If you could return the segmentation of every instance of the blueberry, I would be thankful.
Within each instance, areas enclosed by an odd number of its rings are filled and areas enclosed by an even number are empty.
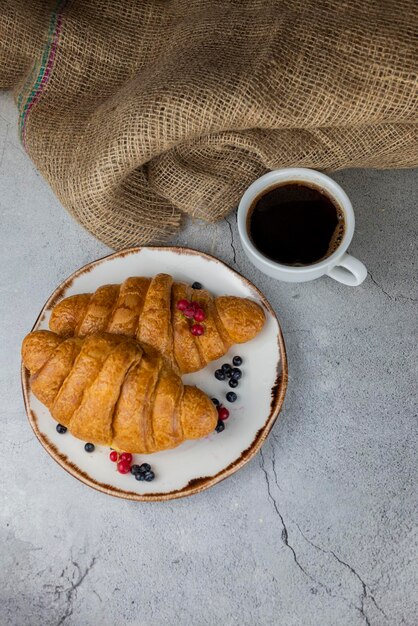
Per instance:
[[[225,380],[225,373],[220,369],[219,369],[215,371],[215,378],[216,378],[221,381]]]
[[[133,475],[138,474],[140,471],[140,466],[136,464],[135,464],[131,466],[131,470],[130,470]]]
[[[242,371],[238,368],[233,368],[231,373],[231,377],[237,380],[241,378],[242,376]]]
[[[196,282],[193,283],[192,286],[193,289],[200,290],[202,289],[202,284],[196,281]]]
[[[57,424],[56,429],[56,431],[60,434],[65,434],[67,431],[67,427],[61,424]]]
[[[144,475],[145,482],[146,481],[150,482],[155,479],[155,475],[153,471],[147,471]]]
[[[93,452],[95,449],[95,448],[94,444],[90,443],[86,443],[84,447],[85,451],[89,453]]]
[[[232,369],[230,364],[226,363],[221,366],[221,370],[226,374],[228,374]]]
[[[135,479],[139,481],[144,481],[145,479],[145,474],[143,473],[138,473],[134,474]]]
[[[218,433],[222,432],[225,428],[225,425],[223,421],[219,419],[217,425],[215,429],[217,433]]]
[[[212,398],[211,400],[215,406],[220,406],[220,402],[215,398]]]
[[[145,474],[150,471],[151,471],[151,466],[147,463],[143,463],[139,468],[139,472]]]
[[[226,395],[226,399],[231,403],[236,401],[237,400],[237,396],[236,393],[232,392],[228,392]]]
[[[231,388],[236,388],[238,385],[239,384],[237,379],[235,378],[231,378],[228,382],[228,383]]]
[[[236,366],[240,366],[242,363],[242,358],[240,356],[237,356],[233,357],[233,365]]]

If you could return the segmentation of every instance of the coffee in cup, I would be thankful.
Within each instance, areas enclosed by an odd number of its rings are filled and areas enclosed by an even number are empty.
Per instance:
[[[266,190],[256,197],[248,211],[247,220],[247,229],[251,240],[257,249],[266,257],[278,263],[290,266],[306,266],[326,258],[336,251],[343,238],[345,230],[345,217],[343,209],[321,188],[296,181],[289,181]]]

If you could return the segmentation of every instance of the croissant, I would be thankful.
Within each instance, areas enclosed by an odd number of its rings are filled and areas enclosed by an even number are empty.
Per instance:
[[[127,278],[121,285],[110,284],[100,287],[95,293],[70,296],[59,303],[53,308],[49,324],[51,330],[62,336],[84,336],[100,332],[105,332],[135,337],[147,349],[162,355],[174,370],[181,374],[197,371],[224,355],[234,343],[243,343],[255,337],[263,326],[265,319],[264,311],[257,303],[245,298],[229,296],[214,297],[206,290],[196,290],[184,283],[174,282],[172,277],[166,274],[158,274],[154,278],[138,277]],[[204,334],[195,337],[190,331],[190,322],[177,308],[177,303],[183,299],[198,303],[205,313]]]
[[[119,335],[102,334],[89,336],[85,338],[64,338],[48,331],[35,331],[25,337],[22,347],[22,361],[31,374],[31,387],[34,394],[49,410],[54,419],[67,427],[74,436],[88,442],[110,446],[116,449],[134,453],[150,453],[178,446],[184,440],[204,437],[214,430],[217,422],[217,412],[212,402],[200,389],[190,386],[184,386],[179,376],[171,370],[161,356],[146,354],[136,340]]]

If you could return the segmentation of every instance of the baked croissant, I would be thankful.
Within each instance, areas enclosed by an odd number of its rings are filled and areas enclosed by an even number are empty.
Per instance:
[[[196,290],[184,283],[174,282],[172,277],[166,274],[158,274],[154,278],[140,277],[127,278],[121,285],[108,284],[100,287],[95,293],[70,296],[59,303],[53,308],[49,324],[51,330],[62,336],[84,336],[100,332],[106,332],[134,337],[146,348],[163,355],[173,369],[181,374],[197,371],[224,355],[234,343],[243,343],[255,337],[262,328],[265,320],[264,310],[256,303],[246,298],[230,296],[213,297],[207,290]],[[177,303],[183,299],[199,303],[205,314],[204,333],[200,336],[193,336],[190,331],[190,322],[177,308]]]
[[[184,386],[179,376],[172,371],[161,356],[146,354],[136,340],[119,335],[102,334],[81,338],[63,338],[49,331],[35,331],[25,337],[22,347],[22,361],[31,374],[31,387],[34,394],[49,410],[54,419],[67,427],[75,437],[92,443],[105,445],[131,453],[150,453],[178,446],[184,440],[204,437],[214,430],[217,423],[217,412],[212,402],[200,389],[190,386]]]

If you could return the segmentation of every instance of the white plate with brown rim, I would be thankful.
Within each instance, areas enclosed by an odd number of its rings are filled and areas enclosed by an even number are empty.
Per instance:
[[[223,432],[215,432],[201,440],[186,441],[176,448],[148,455],[134,455],[134,463],[149,462],[157,476],[153,482],[139,482],[130,474],[120,475],[109,458],[109,447],[96,446],[94,452],[89,454],[85,452],[83,443],[68,432],[61,436],[56,430],[56,424],[49,412],[34,396],[30,390],[28,373],[22,364],[22,385],[27,415],[37,437],[46,450],[64,469],[84,483],[109,495],[140,501],[156,501],[173,499],[197,493],[216,484],[238,470],[257,453],[271,429],[281,409],[287,387],[287,364],[284,342],[277,317],[266,299],[253,284],[221,261],[209,255],[189,249],[174,247],[145,247],[130,249],[116,253],[88,264],[71,275],[53,292],[41,311],[32,330],[47,329],[51,310],[59,300],[74,294],[92,292],[104,284],[119,283],[131,276],[152,276],[158,273],[169,273],[177,280],[192,284],[196,280],[215,295],[233,295],[250,298],[260,303],[266,314],[266,323],[258,336],[248,343],[233,346],[227,354],[200,371],[183,377],[184,383],[197,385],[211,397],[215,397],[227,407],[230,413]],[[242,378],[236,392],[238,397],[235,403],[228,403],[224,397],[230,389],[224,381],[218,381],[213,374],[224,362],[231,362],[234,355],[242,356]]]

